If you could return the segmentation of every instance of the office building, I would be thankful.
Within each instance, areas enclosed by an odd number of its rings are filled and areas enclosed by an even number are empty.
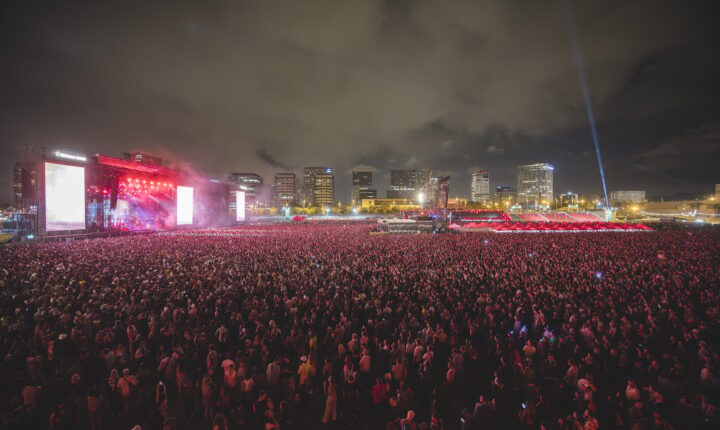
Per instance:
[[[641,203],[646,201],[645,191],[637,191],[639,190],[631,191],[624,190],[622,191],[615,191],[611,192],[610,199],[611,204],[635,203]]]
[[[425,172],[423,170],[415,169],[410,169],[406,170],[392,170],[390,177],[390,186],[387,191],[387,199],[400,199],[417,200],[419,191],[424,185]]]
[[[486,203],[490,201],[490,185],[489,174],[487,170],[478,170],[473,172],[471,182],[471,201],[473,202]]]
[[[553,200],[553,175],[554,167],[546,163],[538,163],[534,164],[517,166],[517,199],[519,204],[525,209],[547,209]]]
[[[29,161],[27,162],[16,162],[14,166],[13,177],[13,199],[12,204],[14,208],[24,211],[37,204],[38,195],[37,190],[38,179],[37,174],[37,167],[38,163]]]
[[[578,193],[569,192],[563,193],[565,194],[560,194],[558,203],[560,208],[573,208],[578,209],[580,200]]]
[[[258,204],[258,196],[263,183],[262,177],[254,173],[231,173],[228,178],[228,180],[237,186],[238,190],[245,192],[245,201],[247,206]]]
[[[498,185],[492,198],[493,203],[504,203],[508,206],[512,205],[515,201],[515,193],[514,189],[510,186],[502,185]]]
[[[289,206],[296,204],[295,200],[297,193],[297,178],[295,173],[287,172],[279,172],[274,175],[273,190],[273,204],[278,207]]]
[[[334,190],[334,174],[330,171],[329,173],[316,174],[315,178],[314,201],[314,205],[323,206],[328,206],[333,205],[335,201]]]
[[[377,190],[372,187],[372,177],[373,175],[371,171],[352,171],[352,184],[351,199],[353,204],[359,204],[362,199],[377,199]]]
[[[304,205],[315,206],[333,205],[334,201],[334,175],[331,167],[305,167],[303,177],[303,201]]]

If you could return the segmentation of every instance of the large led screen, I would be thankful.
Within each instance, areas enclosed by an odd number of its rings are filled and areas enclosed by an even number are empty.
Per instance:
[[[46,231],[79,230],[85,228],[85,167],[71,166],[45,162],[45,197]]]
[[[245,221],[245,191],[238,191],[235,193],[236,197],[236,221]]]
[[[193,223],[193,187],[177,186],[177,225],[188,225]]]

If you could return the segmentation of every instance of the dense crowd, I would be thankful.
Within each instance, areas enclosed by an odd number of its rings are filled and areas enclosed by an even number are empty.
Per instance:
[[[542,428],[547,429],[663,429],[718,428],[719,381],[717,372],[720,318],[720,233],[716,230],[633,233],[382,235],[370,234],[370,224],[333,224],[254,227],[16,246],[0,249],[0,415],[0,428],[103,429],[303,429],[307,428],[436,429]]]

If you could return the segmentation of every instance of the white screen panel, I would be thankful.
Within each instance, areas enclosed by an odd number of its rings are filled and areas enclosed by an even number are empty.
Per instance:
[[[58,164],[45,162],[45,201],[46,231],[79,230],[85,228],[85,167]]]
[[[193,187],[177,186],[177,225],[189,225],[193,223],[193,208],[194,204],[193,199]]]
[[[236,197],[236,221],[245,221],[245,191],[238,191],[235,193]]]

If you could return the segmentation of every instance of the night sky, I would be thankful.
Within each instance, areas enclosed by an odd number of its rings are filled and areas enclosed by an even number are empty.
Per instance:
[[[574,40],[580,50],[605,161],[608,189],[645,189],[652,195],[682,192],[709,193],[720,179],[720,11],[717,1],[532,1],[528,0],[412,1],[128,1],[95,1],[3,1],[0,5],[1,52],[0,83],[1,202],[11,201],[12,162],[22,158],[25,146],[77,148],[117,156],[131,150],[149,151],[217,178],[231,171],[255,171],[271,183],[273,172],[291,170],[299,174],[305,165],[332,165],[336,170],[336,198],[350,200],[350,170],[355,166],[374,168],[377,190],[384,197],[390,169],[429,166],[439,175],[452,175],[451,196],[469,196],[469,172],[479,167],[490,170],[491,185],[514,184],[516,164],[547,161],[555,165],[555,192],[599,193],[602,189],[572,46]]]

